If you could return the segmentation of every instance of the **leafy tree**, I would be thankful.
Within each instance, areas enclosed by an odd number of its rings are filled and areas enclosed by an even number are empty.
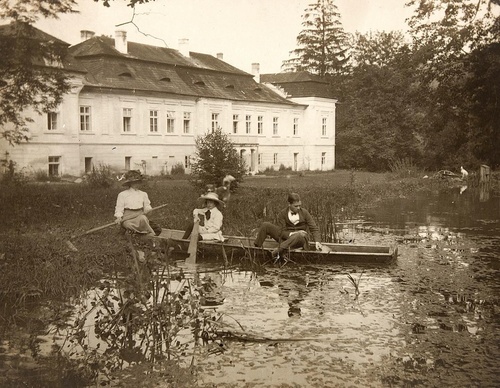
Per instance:
[[[412,95],[415,88],[412,73],[411,52],[401,33],[395,32],[380,32],[365,34],[356,33],[352,52],[352,61],[351,72],[340,80],[342,87],[339,92],[339,101],[337,119],[337,138],[336,142],[337,166],[343,168],[361,168],[371,170],[386,170],[392,161],[411,157],[417,164],[421,157],[421,141],[419,137],[420,118],[419,107],[415,105]],[[334,82],[339,83],[338,77]]]
[[[77,0],[0,0],[0,20],[12,22],[7,26],[0,26],[0,137],[5,139],[12,145],[18,144],[30,138],[27,123],[34,121],[25,111],[29,108],[39,114],[53,111],[62,101],[64,94],[68,92],[70,87],[68,75],[61,66],[67,46],[62,42],[37,34],[32,26],[40,17],[49,18],[57,18],[60,14],[77,13],[74,9],[77,4]],[[124,0],[131,8],[137,3],[149,2],[148,0]],[[109,1],[101,0],[104,6],[109,6]]]
[[[500,85],[500,43],[495,43],[473,52],[467,62],[469,75],[466,79],[464,86],[468,108],[470,124],[470,138],[468,145],[470,153],[478,162],[488,164],[495,168],[500,167],[500,149],[498,146],[500,143],[500,111],[499,107]]]
[[[198,136],[195,141],[196,147],[195,159],[191,166],[191,176],[193,184],[199,186],[203,186],[207,184],[221,184],[224,177],[229,174],[233,176],[236,180],[231,187],[234,187],[236,182],[241,182],[246,171],[245,163],[239,156],[227,134],[223,132],[221,128],[202,136]]]
[[[38,113],[45,113],[55,109],[61,102],[64,94],[70,89],[68,79],[61,66],[62,61],[67,45],[58,40],[50,39],[37,33],[31,25],[41,16],[46,17],[57,17],[58,14],[72,12],[72,7],[77,3],[73,0],[60,0],[56,1],[48,0],[31,1],[15,0],[0,0],[0,19],[11,20],[12,24],[0,27],[0,136],[4,138],[12,145],[17,144],[29,138],[27,123],[34,120],[22,113],[29,107]]]
[[[333,0],[317,0],[316,3],[310,4],[304,11],[302,25],[304,28],[297,37],[297,43],[299,47],[290,52],[292,58],[283,62],[283,68],[290,71],[306,71],[323,76],[329,74],[342,73],[348,60],[347,51],[348,36],[344,31],[340,19],[340,14]]]
[[[493,164],[495,159],[489,147],[489,141],[493,140],[495,136],[487,135],[488,142],[480,143],[479,139],[485,140],[485,133],[492,130],[491,123],[499,122],[494,111],[472,102],[480,95],[483,100],[491,102],[494,96],[486,97],[488,93],[497,93],[489,87],[481,89],[473,86],[497,84],[498,78],[494,70],[494,61],[490,63],[490,71],[482,75],[474,67],[488,62],[487,57],[492,58],[492,45],[500,39],[500,19],[493,11],[492,2],[487,0],[429,0],[425,1],[409,0],[408,5],[414,8],[414,13],[409,22],[413,39],[415,77],[419,80],[419,92],[415,94],[416,101],[424,112],[425,129],[421,133],[424,143],[427,166],[434,169],[455,169],[461,165],[474,165],[486,160]],[[479,120],[478,112],[483,114]]]

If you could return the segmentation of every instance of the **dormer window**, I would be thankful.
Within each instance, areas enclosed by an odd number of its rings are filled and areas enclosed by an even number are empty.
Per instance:
[[[229,84],[224,87],[227,89],[233,89],[236,87],[232,84]]]
[[[165,82],[171,82],[171,79],[168,77],[164,77],[160,79],[160,81]]]
[[[120,73],[119,76],[119,77],[126,78],[132,78],[132,74],[129,72],[122,72],[124,73]]]
[[[262,91],[262,88],[257,86],[257,87],[254,88],[254,91]]]
[[[203,81],[199,80],[198,81],[194,81],[193,84],[199,86],[205,86],[205,83]]]

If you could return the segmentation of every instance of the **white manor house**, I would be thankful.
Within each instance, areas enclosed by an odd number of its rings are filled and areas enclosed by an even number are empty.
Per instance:
[[[80,176],[100,164],[108,165],[116,172],[139,168],[148,175],[169,173],[174,165],[182,163],[189,174],[191,160],[195,153],[195,138],[219,127],[228,134],[251,174],[272,167],[277,170],[281,165],[297,170],[331,170],[335,168],[335,116],[336,100],[330,95],[328,82],[305,72],[259,75],[259,64],[252,64],[252,75],[240,70],[223,61],[222,53],[215,56],[188,51],[188,40],[179,40],[179,50],[129,42],[124,31],[116,31],[115,39],[104,36],[96,36],[92,31],[81,31],[81,43],[71,46],[67,44],[67,55],[62,65],[71,77],[72,91],[66,95],[58,109],[48,114],[31,113],[30,140],[14,147],[0,139],[0,158],[14,161],[18,169],[24,168],[29,171],[45,171],[50,175],[67,175]],[[58,39],[37,29],[37,39]],[[0,35],[8,29],[12,25],[0,26]]]

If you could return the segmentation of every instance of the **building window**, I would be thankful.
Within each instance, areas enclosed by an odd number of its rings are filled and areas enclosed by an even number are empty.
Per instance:
[[[152,133],[157,133],[158,131],[158,110],[150,110],[150,121],[149,119],[150,131]]]
[[[261,165],[262,163],[263,158],[263,154],[261,153],[259,153],[258,156],[258,165]]]
[[[47,129],[50,131],[57,130],[58,128],[58,113],[56,112],[51,112],[47,113]]]
[[[278,119],[280,118],[276,117],[273,117],[273,135],[278,135]]]
[[[59,156],[49,156],[48,159],[48,173],[50,177],[54,177],[59,176],[60,172],[60,163],[61,157]]]
[[[251,115],[246,115],[246,121],[245,125],[246,129],[246,134],[250,134],[251,132]]]
[[[80,130],[86,132],[91,131],[91,107],[89,106],[80,106]]]
[[[259,135],[263,134],[263,116],[258,116],[257,121],[257,132]]]
[[[219,127],[219,113],[212,113],[211,116],[211,130],[213,134]]]
[[[187,154],[184,159],[184,165],[185,169],[188,169],[190,166],[190,158]]]
[[[173,111],[167,111],[166,131],[168,133],[174,133],[175,123],[175,112]]]
[[[233,134],[237,134],[238,133],[239,115],[237,114],[233,114]]]
[[[131,129],[132,113],[132,109],[130,108],[123,108],[123,132],[131,132],[132,128]]]
[[[327,119],[328,118],[324,117],[322,119],[322,130],[321,134],[322,136],[326,136],[327,132]]]
[[[325,166],[326,162],[326,152],[322,152],[321,157],[321,167],[323,168]]]
[[[273,164],[278,164],[278,154],[276,153],[274,153],[273,158]]]
[[[87,174],[92,172],[93,163],[92,162],[92,157],[86,157],[84,158],[85,168],[85,173]]]
[[[183,115],[183,133],[187,134],[190,133],[191,112],[184,112]]]
[[[128,156],[126,156],[125,159],[125,170],[127,170],[127,171],[131,169],[131,161],[132,157]]]
[[[293,135],[296,136],[298,135],[299,129],[299,118],[294,118],[293,121]]]

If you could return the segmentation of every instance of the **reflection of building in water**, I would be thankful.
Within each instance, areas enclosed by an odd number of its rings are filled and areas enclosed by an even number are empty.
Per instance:
[[[418,226],[418,230],[417,235],[423,239],[427,239],[436,241],[453,240],[459,238],[462,234],[451,231],[448,227],[443,227],[435,225],[428,225],[426,226]],[[431,216],[427,216],[428,222],[430,223],[432,218]]]

